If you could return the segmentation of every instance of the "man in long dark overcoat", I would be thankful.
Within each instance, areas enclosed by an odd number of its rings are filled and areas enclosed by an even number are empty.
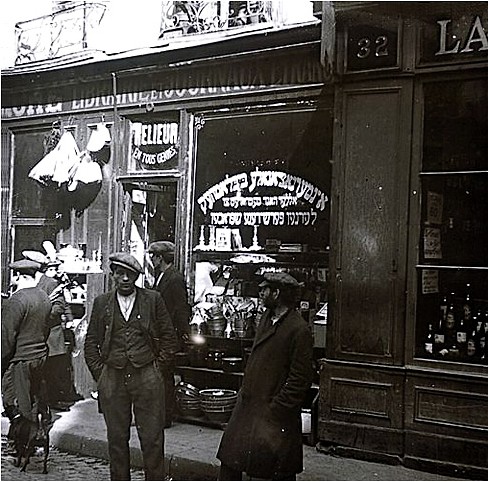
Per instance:
[[[217,456],[221,462],[220,480],[241,480],[243,471],[250,476],[274,480],[296,480],[296,474],[303,471],[303,455],[301,421],[301,406],[312,381],[313,375],[312,349],[313,345],[311,330],[295,308],[299,283],[287,273],[266,273],[260,286],[260,296],[267,309],[261,318],[236,405],[221,441]]]
[[[156,278],[153,289],[159,292],[163,298],[171,318],[180,349],[184,349],[184,344],[189,338],[189,322],[192,314],[191,307],[188,302],[187,287],[183,276],[174,266],[175,244],[169,241],[157,241],[150,244],[148,251],[154,265],[156,274]],[[165,428],[171,427],[176,401],[175,397],[174,376],[174,368],[168,366],[164,373],[165,391],[166,417]]]
[[[111,480],[130,480],[130,455],[129,450],[130,428],[133,412],[141,446],[146,480],[164,480],[164,385],[161,366],[170,362],[176,350],[176,340],[170,318],[163,299],[158,292],[134,286],[143,270],[137,260],[128,253],[114,253],[109,257],[112,276],[116,289],[95,298],[84,346],[87,365],[97,383],[100,404],[107,428]]]

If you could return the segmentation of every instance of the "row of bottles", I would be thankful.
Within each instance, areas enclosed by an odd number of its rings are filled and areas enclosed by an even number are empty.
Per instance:
[[[439,308],[438,320],[429,324],[427,333],[424,343],[424,354],[429,357],[467,362],[488,364],[488,345],[486,341],[488,333],[488,303],[472,303],[468,283],[465,298],[460,302],[453,292],[443,296]]]

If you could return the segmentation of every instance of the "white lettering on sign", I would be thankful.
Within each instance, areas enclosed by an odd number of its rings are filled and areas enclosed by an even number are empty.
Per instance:
[[[136,146],[174,144],[178,143],[178,124],[173,122],[169,122],[165,123],[149,124],[137,123],[133,123],[131,127],[133,135],[133,145]]]
[[[256,170],[249,173],[240,173],[226,178],[205,191],[197,200],[201,210],[205,214],[212,209],[217,201],[222,200],[223,206],[234,208],[244,206],[256,208],[262,205],[269,206],[278,205],[283,208],[288,206],[297,204],[298,200],[303,200],[314,206],[321,211],[325,209],[328,199],[327,195],[311,183],[300,177],[279,171],[261,171],[257,167]],[[262,187],[269,188],[280,188],[290,193],[280,196],[243,196],[243,191],[247,189],[250,194],[257,189]],[[227,197],[229,193],[235,193],[235,196]]]
[[[315,224],[318,216],[318,212],[312,209],[308,211],[293,211],[283,212],[279,211],[251,212],[211,212],[211,224],[219,226],[239,226],[243,225],[248,226],[262,225],[283,226],[296,226],[301,225],[306,226]]]
[[[147,165],[151,165],[162,164],[168,161],[174,157],[178,153],[177,149],[178,145],[171,146],[162,152],[156,153],[145,153],[137,147],[133,147],[132,156],[134,160],[138,161],[142,164]]]
[[[464,42],[462,37],[449,31],[449,24],[453,21],[449,19],[436,21],[440,27],[439,36],[439,49],[434,55],[441,55],[463,53],[467,53],[477,51],[488,51],[488,39],[482,24],[481,18],[480,16],[476,16],[469,31],[466,42]],[[448,38],[457,39],[454,44],[448,46]]]

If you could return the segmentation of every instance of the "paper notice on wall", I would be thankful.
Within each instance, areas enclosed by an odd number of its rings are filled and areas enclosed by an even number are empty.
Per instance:
[[[424,259],[442,259],[441,240],[441,233],[439,228],[424,228]]]
[[[426,219],[427,223],[432,224],[442,224],[443,204],[443,195],[441,194],[429,191],[427,193],[427,212]]]
[[[438,293],[439,291],[438,274],[438,270],[422,270],[422,294],[427,294]]]

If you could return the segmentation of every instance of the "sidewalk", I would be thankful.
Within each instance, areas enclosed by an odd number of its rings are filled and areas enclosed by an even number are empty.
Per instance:
[[[223,431],[219,430],[176,422],[171,428],[165,430],[165,450],[168,476],[177,480],[217,480],[219,463],[215,456]],[[314,447],[304,446],[304,472],[298,475],[298,480],[367,480],[371,481],[390,480],[462,480],[409,469],[402,466],[394,466],[345,458],[335,457],[317,452]],[[63,451],[94,457],[108,459],[105,425],[102,415],[98,413],[97,402],[91,399],[77,402],[69,411],[57,413],[57,418],[51,431],[51,444]],[[130,442],[132,465],[142,467],[142,460],[136,429],[132,426]],[[8,419],[2,417],[1,426],[2,436],[8,432]]]

